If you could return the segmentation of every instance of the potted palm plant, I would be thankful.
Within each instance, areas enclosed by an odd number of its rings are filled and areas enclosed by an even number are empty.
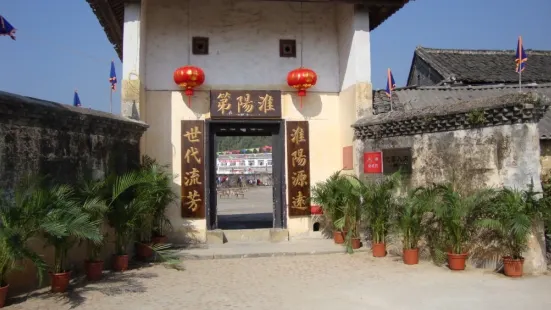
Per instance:
[[[52,292],[65,292],[68,287],[70,279],[71,271],[67,269],[67,265],[68,251],[82,240],[88,240],[94,242],[101,242],[103,237],[100,231],[101,220],[93,219],[84,210],[89,207],[90,201],[86,201],[82,207],[80,200],[74,198],[74,192],[69,186],[63,185],[56,185],[49,189],[45,195],[47,203],[45,205],[44,215],[41,219],[41,229],[47,244],[54,247],[54,265],[51,274],[51,288]]]
[[[28,241],[39,233],[40,212],[42,200],[40,198],[41,192],[37,191],[36,183],[29,180],[34,180],[34,178],[24,179],[15,189],[15,199],[7,199],[5,195],[0,192],[0,308],[4,307],[8,291],[9,285],[7,282],[7,275],[12,271],[22,269],[23,260],[29,260],[35,265],[39,282],[41,284],[43,272],[47,269],[47,265],[42,257],[28,247]]]
[[[347,233],[345,237],[345,243],[348,253],[352,253],[354,249],[357,249],[361,247],[361,242],[359,230],[362,213],[361,203],[362,205],[362,193],[363,187],[361,181],[357,178],[353,176],[344,176],[339,185],[339,191],[342,195],[342,199],[338,208],[341,217],[335,220],[334,226],[341,231],[347,229]]]
[[[166,211],[169,205],[178,197],[172,190],[172,175],[167,172],[168,166],[164,166],[159,164],[153,159],[145,155],[142,159],[141,172],[148,182],[139,185],[138,192],[140,199],[149,200],[149,212],[142,212],[139,236],[140,242],[137,243],[137,250],[138,256],[145,259],[151,257],[153,253],[152,245],[159,244],[165,244],[167,241],[167,231],[172,228],[170,220],[166,217]]]
[[[466,265],[469,243],[477,230],[477,223],[480,215],[489,204],[494,195],[494,191],[490,189],[477,190],[470,194],[461,193],[456,188],[455,183],[448,183],[436,187],[439,196],[433,206],[431,211],[433,218],[432,220],[436,221],[441,225],[448,249],[447,257],[448,259],[448,265],[451,270],[464,270]]]
[[[312,201],[320,205],[325,216],[326,216],[333,226],[333,238],[335,243],[341,244],[345,243],[346,227],[337,228],[334,224],[337,220],[343,216],[342,210],[344,195],[342,191],[343,186],[345,186],[348,181],[341,173],[339,170],[330,176],[327,180],[317,183],[312,189],[311,196],[312,194]]]
[[[426,210],[430,210],[435,196],[435,192],[429,188],[420,187],[409,192],[405,198],[404,196],[396,206],[393,218],[393,226],[397,233],[401,235],[403,246],[403,262],[408,265],[418,264],[419,260],[419,253],[418,244],[424,233],[425,227],[424,218]]]
[[[521,277],[523,273],[524,258],[523,253],[528,247],[528,240],[531,233],[533,222],[544,218],[548,208],[545,200],[537,200],[537,193],[533,191],[533,183],[528,190],[523,191],[507,188],[501,189],[492,204],[492,218],[486,218],[479,221],[480,226],[493,232],[494,241],[500,244],[504,252],[503,260],[504,274],[510,277]]]
[[[83,181],[77,191],[77,199],[81,201],[82,211],[86,214],[88,214],[91,220],[100,225],[98,228],[100,230],[108,209],[106,203],[101,197],[103,188],[105,185],[104,181]],[[101,253],[107,240],[108,234],[104,233],[101,242],[87,240],[87,253],[88,257],[85,263],[85,270],[88,281],[97,281],[101,279],[104,266],[104,262],[101,256]]]
[[[369,226],[372,237],[372,251],[374,257],[382,257],[386,256],[386,246],[385,241],[391,222],[391,217],[395,204],[394,192],[399,187],[401,175],[397,172],[380,180],[364,182],[364,190],[362,190],[363,212]]]
[[[125,271],[128,267],[128,245],[132,242],[133,238],[139,231],[141,221],[143,221],[143,214],[149,212],[150,207],[149,200],[138,192],[139,185],[143,184],[147,184],[148,180],[140,171],[132,171],[119,176],[113,175],[107,178],[106,183],[106,190],[103,197],[107,202],[108,207],[107,216],[109,224],[114,228],[115,234],[115,251],[113,267],[115,271]]]

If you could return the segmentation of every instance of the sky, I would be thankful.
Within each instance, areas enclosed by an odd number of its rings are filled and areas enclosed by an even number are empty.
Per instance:
[[[13,41],[8,37],[0,37],[0,90],[68,104],[72,104],[74,90],[77,89],[83,106],[104,111],[110,111],[110,91],[108,79],[111,59],[115,62],[120,87],[122,64],[89,6],[85,0],[0,0],[0,12],[17,30],[17,40]],[[523,35],[525,49],[551,50],[551,0],[414,0],[408,4],[371,33],[372,81],[374,88],[384,88],[387,68],[391,68],[398,87],[405,85],[415,47],[420,46],[436,48],[473,49],[515,49],[518,35]],[[113,95],[113,113],[120,113],[120,92],[118,88]],[[510,69],[514,70],[513,60]]]

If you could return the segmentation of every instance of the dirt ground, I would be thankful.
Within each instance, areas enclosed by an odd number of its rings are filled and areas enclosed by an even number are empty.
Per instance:
[[[97,283],[78,286],[66,295],[53,295],[44,291],[33,293],[30,298],[13,300],[7,310],[24,309],[186,309],[201,310],[224,309],[248,309],[260,310],[287,309],[314,310],[359,309],[430,309],[441,310],[514,309],[551,310],[551,276],[526,277],[519,279],[512,279],[489,271],[469,269],[458,273],[425,261],[416,266],[404,266],[397,257],[373,258],[370,253],[357,253],[352,255],[343,254],[189,261],[184,262],[185,271],[178,271],[157,266],[128,271],[123,274],[107,274],[106,279]]]

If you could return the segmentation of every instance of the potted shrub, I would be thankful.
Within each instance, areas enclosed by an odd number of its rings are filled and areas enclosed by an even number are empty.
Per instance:
[[[113,268],[116,271],[124,271],[128,269],[128,247],[139,230],[139,225],[143,218],[143,214],[150,209],[149,200],[144,198],[137,190],[138,186],[148,182],[147,178],[139,171],[132,171],[120,176],[113,175],[106,179],[106,190],[103,197],[107,202],[108,206],[107,216],[109,224],[114,228],[115,234],[115,250]]]
[[[69,186],[59,185],[49,189],[46,195],[46,201],[44,215],[41,219],[41,228],[47,244],[54,247],[54,264],[53,269],[50,273],[51,279],[51,288],[52,292],[66,292],[70,281],[71,271],[67,269],[67,261],[68,251],[82,240],[88,240],[94,242],[101,242],[103,237],[100,231],[101,220],[93,219],[83,210],[94,208],[93,201],[86,201],[83,206],[80,201],[74,197],[74,192]]]
[[[342,211],[343,200],[344,196],[341,188],[348,182],[339,170],[330,176],[327,180],[317,183],[312,189],[311,196],[312,194],[312,201],[320,205],[324,214],[331,223],[333,227],[333,238],[335,243],[342,244],[345,242],[346,228],[344,227],[338,228],[334,226],[335,221],[336,221],[343,216]]]
[[[544,200],[538,200],[533,189],[533,184],[527,191],[523,191],[505,188],[499,192],[492,205],[492,218],[481,219],[479,223],[481,226],[493,232],[494,241],[500,244],[504,252],[503,260],[504,274],[510,277],[521,277],[523,273],[524,258],[522,254],[528,247],[528,239],[531,232],[534,221],[543,219],[548,209]]]
[[[342,199],[338,208],[341,217],[335,220],[334,225],[338,230],[343,231],[347,228],[347,233],[345,237],[345,243],[348,253],[352,253],[353,249],[357,249],[361,247],[361,243],[359,229],[362,212],[361,204],[362,190],[363,189],[361,181],[355,177],[351,176],[345,176],[339,186],[339,191],[342,195]]]
[[[395,173],[391,175],[384,177],[380,180],[374,181],[367,181],[363,183],[362,197],[363,205],[363,211],[372,235],[372,251],[374,257],[382,257],[386,256],[386,246],[385,241],[391,222],[391,217],[395,204],[394,192],[399,186],[401,177],[400,173]]]
[[[98,228],[100,231],[108,208],[104,200],[101,199],[101,194],[105,183],[102,181],[84,181],[78,189],[77,194],[82,203],[82,211],[89,215],[90,219],[99,225]],[[101,242],[87,240],[87,253],[88,257],[85,263],[85,270],[88,281],[97,281],[101,279],[104,266],[104,262],[101,256],[101,253],[107,240],[108,234],[104,233]]]
[[[143,156],[142,165],[145,173],[149,176],[150,180],[146,186],[142,186],[144,191],[151,201],[152,207],[152,227],[151,244],[163,244],[167,243],[167,234],[172,228],[171,221],[166,217],[166,212],[171,203],[175,201],[178,197],[172,189],[173,176],[168,171],[168,165],[160,165],[153,159],[147,156]]]
[[[40,198],[41,193],[35,183],[24,180],[15,188],[15,199],[8,199],[0,192],[0,308],[4,307],[9,287],[7,280],[7,275],[12,271],[22,269],[22,264],[24,260],[29,260],[36,266],[39,283],[42,283],[42,278],[43,272],[47,269],[47,265],[40,255],[31,250],[27,245],[29,240],[35,236],[39,231],[40,209]]]
[[[399,204],[397,204],[394,214],[393,225],[397,233],[401,235],[403,246],[403,262],[408,265],[418,264],[419,260],[419,253],[418,244],[424,232],[424,217],[426,210],[430,209],[436,193],[429,188],[423,188],[421,187],[409,192],[407,196],[401,199]]]
[[[477,222],[481,213],[485,212],[485,208],[490,202],[494,195],[494,191],[490,189],[477,190],[470,194],[465,194],[458,191],[453,183],[448,183],[436,187],[439,196],[433,206],[431,212],[433,217],[432,221],[437,221],[441,226],[443,234],[442,235],[445,239],[447,247],[447,253],[448,265],[451,270],[464,270],[466,265],[469,243],[477,230]]]

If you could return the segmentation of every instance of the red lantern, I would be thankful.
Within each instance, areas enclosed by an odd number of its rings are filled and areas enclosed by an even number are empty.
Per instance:
[[[200,86],[204,83],[205,79],[205,75],[202,69],[198,67],[192,66],[185,66],[179,68],[175,70],[174,75],[174,82],[180,86],[181,88],[185,89],[185,93],[189,99],[189,104],[191,108],[191,97],[194,93],[194,88]]]
[[[306,95],[306,90],[311,87],[315,85],[317,81],[317,74],[313,70],[306,68],[300,67],[289,72],[287,78],[288,85],[298,90],[298,95],[300,98],[301,109],[302,107],[302,97]]]

